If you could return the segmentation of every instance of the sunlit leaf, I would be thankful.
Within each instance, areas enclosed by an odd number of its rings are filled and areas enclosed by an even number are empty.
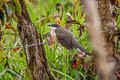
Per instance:
[[[19,13],[20,16],[21,14],[21,10],[22,12],[21,6],[19,2],[19,0],[14,0],[14,2],[16,6],[17,10]]]
[[[61,25],[62,23],[63,25],[63,21],[61,20],[56,20],[56,23]]]
[[[14,14],[13,13],[13,17],[16,22],[18,22],[19,21],[16,15]]]

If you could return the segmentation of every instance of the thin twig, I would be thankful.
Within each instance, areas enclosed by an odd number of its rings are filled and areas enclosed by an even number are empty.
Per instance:
[[[2,47],[4,46],[0,47],[5,50],[8,49],[12,49],[23,48],[35,46],[45,44],[54,43],[56,42],[44,42],[42,43],[34,44],[22,46],[14,47],[10,47],[6,48],[8,47]]]

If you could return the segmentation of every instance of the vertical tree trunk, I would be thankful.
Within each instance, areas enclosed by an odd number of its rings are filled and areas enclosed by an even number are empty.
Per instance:
[[[113,15],[113,13],[114,7],[111,5],[110,0],[98,0],[98,5],[99,9],[98,7],[100,17],[101,17],[102,28],[105,35],[106,46],[105,44],[105,46],[110,48],[109,52],[110,54],[111,55],[116,56],[114,55],[118,53],[116,49],[117,49],[117,45],[118,40],[117,33],[118,32],[117,29],[118,31],[117,26],[115,22],[115,19]],[[117,41],[113,41],[116,39]]]
[[[24,47],[24,50],[25,52],[27,65],[31,72],[32,78],[34,80],[47,80],[49,76],[49,78],[52,80],[56,80],[55,79],[54,75],[50,72],[48,65],[47,58],[46,60],[46,55],[45,51],[44,46],[43,44],[40,45],[41,42],[42,44],[42,40],[40,35],[37,31],[34,24],[32,22],[29,16],[27,9],[25,5],[24,0],[19,0],[22,10],[21,15],[18,14],[18,11],[15,12],[17,13],[15,13],[18,18],[19,21],[18,26],[18,31],[21,39],[23,43],[23,46],[31,45],[33,46]],[[34,45],[34,46],[31,44],[37,44],[39,45]],[[46,76],[48,75],[48,77]]]
[[[91,36],[91,39],[95,52],[94,51],[95,63],[96,61],[95,66],[96,64],[99,80],[115,80],[117,79],[115,75],[115,72],[118,68],[116,63],[117,63],[118,58],[115,56],[118,56],[118,52],[117,48],[118,44],[118,30],[117,26],[115,22],[115,16],[114,18],[113,13],[114,7],[111,5],[110,0],[90,0],[92,1],[86,0],[82,0],[82,4],[84,5],[84,9],[86,13],[88,26],[88,29]],[[101,29],[103,30],[100,30]],[[117,69],[116,68],[117,66]],[[120,70],[120,67],[119,68]]]
[[[120,57],[118,53],[118,46],[119,38],[118,33],[119,35],[119,30],[117,26],[116,21],[118,16],[116,17],[117,14],[115,10],[116,6],[114,5],[112,5],[111,1],[114,2],[116,1],[114,0],[97,0],[98,5],[98,9],[101,20],[102,27],[103,33],[104,31],[105,43],[106,43],[105,46],[107,48],[108,54],[108,61],[110,60],[111,62],[112,60],[116,61],[116,64],[114,69],[112,70],[115,70],[111,72],[114,72],[110,74],[114,75],[114,76],[113,80],[114,79],[115,80],[115,79],[119,80],[120,76],[119,76],[115,73],[119,73],[120,67]],[[110,58],[114,58],[111,60],[110,59]],[[109,76],[112,78],[113,76]]]

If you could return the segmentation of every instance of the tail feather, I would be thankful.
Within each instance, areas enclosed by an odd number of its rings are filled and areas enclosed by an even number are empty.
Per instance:
[[[77,48],[86,54],[84,54],[85,56],[88,55],[89,56],[90,55],[87,51],[87,50],[82,47],[75,39],[73,42],[74,49],[75,48]]]
[[[88,50],[86,50],[82,47],[80,45],[78,46],[77,46],[79,50],[80,50],[86,54],[84,55],[91,55],[86,51]]]

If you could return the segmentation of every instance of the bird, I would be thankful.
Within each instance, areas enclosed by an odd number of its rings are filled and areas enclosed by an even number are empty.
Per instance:
[[[50,35],[51,33],[51,36],[55,38],[56,41],[57,39],[58,43],[59,43],[64,47],[68,49],[68,50],[77,49],[81,50],[83,53],[83,55],[86,55],[84,56],[88,55],[89,55],[89,54],[86,49],[85,49],[80,45],[72,34],[73,33],[68,30],[64,28],[63,28],[58,24],[48,24],[49,27],[50,25],[51,30]]]

